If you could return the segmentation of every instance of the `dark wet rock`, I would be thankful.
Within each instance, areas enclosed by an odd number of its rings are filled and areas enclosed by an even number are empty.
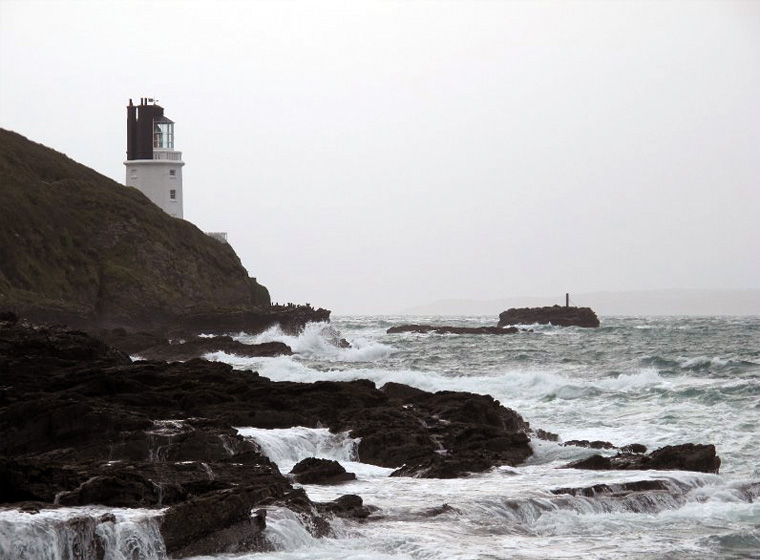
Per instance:
[[[281,342],[270,342],[259,344],[246,344],[236,340],[229,336],[191,336],[185,339],[171,341],[155,333],[138,332],[130,333],[123,329],[118,329],[98,331],[98,336],[112,346],[132,355],[138,356],[142,359],[168,361],[185,361],[219,351],[245,357],[272,357],[280,355],[291,355],[292,351],[289,346]]]
[[[140,350],[136,353],[143,359],[169,361],[186,360],[201,357],[207,354],[221,351],[226,353],[244,357],[273,357],[283,355],[289,355],[293,353],[290,347],[284,343],[275,341],[257,344],[247,344],[234,340],[228,336],[216,336],[214,337],[204,337],[173,343],[168,342]]]
[[[389,382],[382,386],[380,390],[390,398],[405,403],[410,401],[417,397],[427,394],[427,392],[423,390],[403,384],[393,382]]]
[[[120,350],[130,355],[134,355],[141,351],[154,346],[169,344],[169,340],[160,334],[142,331],[133,332],[121,327],[113,329],[103,329],[90,332],[91,335],[111,346]]]
[[[94,457],[118,459],[122,453],[132,460],[146,458],[147,432],[156,442],[165,436],[172,440],[160,450],[170,459],[197,439],[197,449],[223,449],[222,444],[202,439],[198,427],[156,428],[153,422],[195,418],[214,418],[216,424],[275,428],[328,426],[333,431],[350,431],[353,437],[362,437],[358,452],[364,462],[394,468],[418,464],[417,474],[454,476],[503,464],[517,465],[531,454],[527,433],[529,427],[517,413],[504,407],[490,397],[465,393],[443,392],[433,394],[399,386],[388,387],[389,392],[406,396],[398,400],[377,389],[371,381],[296,383],[271,381],[251,372],[236,371],[226,364],[194,359],[182,363],[132,362],[122,353],[108,350],[101,342],[103,357],[95,368],[91,362],[65,362],[72,367],[56,372],[47,367],[36,370],[36,360],[26,367],[13,367],[13,390],[5,393],[6,406],[0,414],[0,424],[5,420],[10,429],[0,445],[7,454],[48,452],[56,449],[62,462]],[[425,466],[435,457],[435,469]],[[84,346],[95,344],[85,340]],[[44,374],[44,384],[38,378]]]
[[[537,429],[531,433],[538,439],[547,441],[558,442],[560,438],[558,434],[546,431],[542,429]]]
[[[168,555],[173,558],[210,554],[235,553],[253,550],[264,550],[269,548],[261,533],[266,526],[266,512],[261,510],[252,515],[251,505],[262,501],[260,494],[261,489],[254,486],[247,486],[233,490],[224,490],[195,497],[169,508],[161,520],[161,531]]]
[[[656,450],[649,454],[649,468],[661,470],[684,470],[711,473],[718,473],[720,468],[721,460],[716,454],[715,445],[694,444],[690,443],[681,445],[667,446]]]
[[[407,332],[424,334],[428,333],[443,334],[496,334],[496,335],[517,333],[518,329],[513,327],[507,328],[485,326],[479,327],[432,326],[430,325],[413,325],[403,325],[391,327],[387,330],[387,334],[407,333]]]
[[[527,434],[529,427],[519,414],[487,396],[456,392],[429,393],[392,384],[387,389],[391,406],[365,411],[361,418],[354,418],[352,436],[361,438],[358,450],[360,459],[365,462],[398,469],[394,475],[446,478],[466,475],[471,472],[482,472],[496,465],[516,465],[525,460],[532,452]]]
[[[624,446],[619,449],[623,453],[633,453],[642,454],[647,452],[647,448],[644,444],[633,443]]]
[[[590,440],[570,440],[562,443],[563,446],[571,446],[594,449],[605,449],[603,450],[618,449],[623,454],[641,454],[646,453],[647,447],[641,444],[634,443],[620,447],[618,447],[611,443],[606,441],[600,440],[588,441]]]
[[[593,470],[610,470],[614,469],[612,461],[610,457],[599,455],[592,455],[592,456],[576,461],[570,463],[563,468],[569,468]]]
[[[423,516],[428,517],[436,517],[440,515],[451,513],[458,513],[458,510],[448,504],[445,503],[440,506],[428,509],[423,512]]]
[[[407,476],[422,478],[435,478],[444,479],[459,478],[475,472],[484,472],[493,466],[493,461],[489,457],[479,454],[470,456],[446,457],[442,455],[431,455],[402,466],[391,474],[392,477]]]
[[[128,356],[78,331],[3,321],[0,325],[0,385],[5,387],[0,405],[0,503],[38,503],[74,506],[98,504],[116,507],[170,507],[164,515],[162,530],[171,557],[262,549],[263,542],[249,512],[264,505],[284,505],[313,518],[311,502],[289,501],[294,494],[292,485],[252,442],[241,437],[217,415],[215,406],[236,402],[236,390],[257,384],[259,377],[251,373],[235,373],[227,366],[194,359],[184,363],[131,362]],[[327,525],[312,518],[311,527]]]
[[[92,338],[82,331],[70,330],[59,327],[49,327],[32,325],[24,322],[5,321],[0,324],[0,359],[1,371],[20,368],[32,375],[42,374],[50,368],[57,368],[76,365],[83,362],[95,362],[99,365],[117,365],[130,363],[128,355],[107,345],[102,341]]]
[[[588,458],[568,464],[565,468],[572,468],[598,470],[679,470],[712,473],[718,473],[721,461],[716,452],[714,445],[695,444],[691,443],[664,447],[645,455],[638,453],[627,453],[621,452],[613,457],[604,457],[600,455],[595,455]]]
[[[242,332],[253,334],[260,333],[274,326],[279,326],[283,332],[290,334],[299,334],[308,323],[329,322],[331,311],[321,308],[314,309],[310,304],[304,305],[273,305],[269,307],[252,310],[222,313],[209,312],[183,316],[182,320],[169,325],[164,331],[170,337],[179,337],[196,335],[201,333],[212,334],[220,334]]]
[[[343,518],[360,519],[365,519],[370,516],[373,512],[378,511],[378,508],[364,505],[362,498],[356,495],[344,495],[330,502],[316,504],[318,510],[323,513],[328,513]]]
[[[609,442],[600,440],[588,441],[590,440],[568,440],[561,445],[566,446],[572,446],[595,449],[616,449],[616,446]]]
[[[348,473],[342,465],[336,461],[332,460],[311,457],[303,460],[294,466],[290,473],[294,481],[303,484],[335,484],[357,479],[355,473]]]
[[[530,308],[510,308],[499,315],[498,327],[504,327],[509,325],[548,324],[559,326],[574,326],[590,328],[600,327],[600,322],[594,311],[587,307],[563,307],[557,305],[553,306]]]
[[[559,488],[550,490],[554,494],[567,494],[575,496],[594,497],[602,495],[617,497],[623,497],[633,492],[669,491],[666,480],[643,480],[638,481],[610,484],[599,484],[587,487],[577,488]]]
[[[18,318],[16,314],[12,312],[8,311],[0,311],[0,322],[10,323],[11,325],[15,324],[18,320]]]

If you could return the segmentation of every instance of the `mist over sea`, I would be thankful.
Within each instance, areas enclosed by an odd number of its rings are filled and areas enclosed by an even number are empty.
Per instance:
[[[469,326],[495,325],[493,316],[442,317],[336,316],[331,324],[310,324],[300,336],[284,335],[277,327],[254,337],[241,333],[235,337],[250,344],[276,340],[289,344],[296,354],[271,358],[244,358],[218,353],[207,356],[279,381],[299,381],[371,379],[379,387],[392,380],[430,391],[450,390],[489,394],[518,412],[536,428],[560,434],[560,443],[533,439],[534,454],[524,466],[497,468],[489,472],[451,480],[388,477],[392,470],[361,463],[355,452],[356,444],[347,434],[331,434],[325,429],[297,428],[274,431],[238,426],[241,435],[255,439],[284,473],[304,457],[315,456],[339,460],[358,480],[335,486],[304,485],[312,501],[328,501],[346,494],[357,494],[378,510],[365,522],[335,519],[336,537],[315,539],[295,514],[281,508],[268,508],[266,534],[276,551],[266,553],[195,557],[199,559],[300,560],[690,559],[760,558],[760,317],[603,317],[600,329],[525,326],[532,331],[509,335],[385,334],[388,327],[405,323]],[[692,442],[716,445],[722,464],[720,474],[667,471],[590,471],[559,468],[569,462],[597,453],[616,453],[560,445],[572,439],[605,440],[617,446],[640,442],[651,451],[661,446]],[[164,560],[153,511],[117,510],[123,535],[108,535],[115,544],[107,560]],[[52,551],[50,525],[78,508],[65,508],[31,516],[6,512],[0,522],[13,523],[14,538],[29,540],[30,558],[59,559]],[[578,495],[551,492],[561,488],[585,488],[602,483],[619,492]],[[625,490],[625,482],[662,481],[662,489],[645,492]],[[330,341],[336,329],[352,346],[340,349]],[[93,516],[102,515],[104,508],[90,508]]]

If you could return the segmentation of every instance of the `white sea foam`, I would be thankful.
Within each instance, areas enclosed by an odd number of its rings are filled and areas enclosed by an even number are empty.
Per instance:
[[[43,510],[33,514],[12,510],[0,510],[0,560],[66,560],[79,558],[88,551],[101,546],[104,550],[104,560],[164,560],[166,555],[157,520],[161,512],[156,510],[122,509],[89,506],[84,507]]]
[[[307,529],[298,516],[288,509],[279,507],[267,508],[266,527],[264,534],[266,539],[273,545],[276,550],[294,550],[312,547],[317,544],[317,540]]]
[[[341,347],[340,342],[343,336],[329,323],[307,323],[302,332],[297,335],[289,335],[284,333],[279,326],[274,326],[262,333],[253,336],[242,334],[235,337],[239,341],[250,344],[258,344],[275,341],[287,344],[296,354],[308,358],[317,358],[331,361],[354,362],[370,362],[390,356],[394,351],[394,347],[375,341],[369,340],[361,336],[351,337],[348,341],[351,347],[345,348]]]
[[[346,491],[361,493],[367,502],[380,507],[381,517],[369,524],[356,527],[348,542],[322,541],[313,545],[308,557],[321,558],[323,553],[329,551],[337,558],[380,558],[377,553],[417,559],[471,558],[488,559],[497,549],[506,556],[545,558],[547,540],[537,547],[536,536],[556,542],[596,541],[602,534],[606,536],[607,548],[599,541],[591,547],[599,547],[590,556],[587,549],[561,548],[559,557],[576,558],[616,558],[609,547],[620,534],[635,535],[642,522],[652,531],[666,518],[678,531],[690,533],[690,538],[699,539],[699,531],[690,526],[705,521],[706,515],[723,510],[705,502],[705,495],[718,495],[723,491],[721,477],[694,473],[632,472],[594,472],[558,469],[541,466],[511,468],[508,474],[501,469],[471,478],[447,480],[395,479],[358,481],[346,487],[309,487],[311,499],[329,500]],[[554,487],[582,487],[603,482],[613,485],[643,479],[666,480],[669,492],[635,493],[620,497],[600,495],[596,498],[549,493],[548,489]],[[723,520],[728,524],[754,514],[755,505],[739,492],[730,492],[733,505],[725,507],[725,513],[737,516]],[[654,551],[667,540],[655,530],[645,549]],[[676,512],[685,507],[692,512],[679,518]],[[277,554],[276,558],[303,558]],[[353,556],[360,549],[365,556]]]
[[[263,453],[271,460],[276,463],[282,472],[289,472],[295,464],[306,458],[313,457],[335,460],[341,463],[351,462],[356,460],[357,439],[349,437],[347,433],[332,434],[327,428],[315,428],[297,427],[285,429],[265,429],[245,427],[237,428],[238,433],[243,436],[254,440],[261,448]]]
[[[679,365],[682,369],[693,370],[701,369],[712,366],[724,367],[733,361],[729,359],[715,356],[716,357],[702,356],[690,357],[679,356],[676,360]]]

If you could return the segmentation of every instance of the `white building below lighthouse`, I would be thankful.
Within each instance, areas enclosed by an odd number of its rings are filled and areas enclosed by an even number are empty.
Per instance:
[[[124,162],[126,169],[126,185],[137,188],[153,202],[171,216],[183,219],[182,160],[182,153],[174,149],[174,122],[164,116],[164,110],[153,99],[141,98],[139,106],[135,106],[130,98],[127,108],[127,158]]]

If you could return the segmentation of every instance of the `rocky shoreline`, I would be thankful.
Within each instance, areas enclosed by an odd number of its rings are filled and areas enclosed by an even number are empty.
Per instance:
[[[169,557],[267,549],[265,508],[284,506],[305,520],[315,536],[329,535],[332,515],[372,520],[372,508],[356,496],[345,496],[326,504],[314,504],[303,490],[292,485],[300,476],[323,484],[351,478],[339,465],[314,460],[298,466],[289,477],[279,471],[252,440],[241,437],[232,426],[265,428],[322,427],[360,439],[356,452],[361,462],[395,469],[392,476],[443,478],[459,477],[504,465],[518,466],[531,456],[530,438],[558,439],[554,435],[531,428],[521,415],[488,396],[459,392],[428,392],[391,382],[378,389],[371,381],[297,383],[272,381],[251,371],[238,371],[225,364],[194,358],[183,362],[133,361],[128,354],[80,331],[20,322],[11,314],[0,315],[0,501],[0,506],[30,510],[97,504],[111,507],[163,508],[158,525]],[[567,467],[617,469],[682,469],[717,473],[720,463],[713,446],[688,444],[647,453],[630,445],[613,458],[603,457]],[[585,491],[581,489],[561,489],[567,493]]]

